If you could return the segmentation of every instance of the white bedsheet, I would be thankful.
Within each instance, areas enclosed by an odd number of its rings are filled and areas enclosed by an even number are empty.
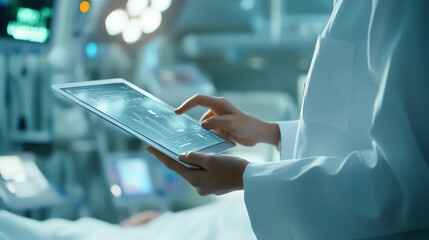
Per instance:
[[[77,240],[107,240],[111,239],[132,240],[136,239],[143,240],[171,239],[180,240],[198,240],[205,239],[209,240],[226,239],[244,239],[249,240],[256,239],[253,233],[244,203],[243,198],[224,200],[215,203],[200,207],[176,213],[166,213],[157,219],[145,225],[133,228],[123,228],[119,226],[94,219],[89,218],[85,218],[75,221],[71,221],[59,219],[52,219],[44,221],[38,221],[18,216],[6,211],[0,211],[0,240],[25,240],[29,239],[34,240]]]

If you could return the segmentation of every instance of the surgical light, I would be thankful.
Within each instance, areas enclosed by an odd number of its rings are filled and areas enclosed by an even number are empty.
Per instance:
[[[107,16],[105,23],[107,33],[112,36],[120,34],[125,28],[127,25],[129,21],[129,19],[128,15],[124,10],[120,9],[116,9]]]
[[[122,36],[125,42],[129,44],[131,44],[137,42],[140,38],[142,34],[142,29],[141,31],[140,23],[138,19],[131,19],[133,20],[129,21],[122,32]]]
[[[139,16],[142,11],[148,6],[148,0],[129,0],[126,5],[127,11],[128,12],[130,16],[135,17]]]
[[[157,29],[158,29],[161,24],[162,18],[161,12],[153,8],[147,8],[141,13],[140,20],[141,28],[143,32],[147,34],[153,32]]]
[[[162,12],[168,9],[171,5],[171,0],[152,0],[152,7]]]
[[[175,2],[171,0],[127,0],[122,8],[117,9],[108,14],[105,21],[105,25],[108,35],[113,36],[121,34],[122,38],[124,42],[131,45],[143,38],[148,39],[152,38],[149,35],[160,29],[163,21],[171,21],[171,16],[164,17],[163,14],[167,14],[172,15],[173,12],[167,10],[175,3],[177,8],[177,4],[181,4],[182,0],[174,0]]]

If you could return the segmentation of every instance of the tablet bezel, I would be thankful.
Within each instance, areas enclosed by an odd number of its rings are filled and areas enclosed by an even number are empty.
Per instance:
[[[90,81],[78,82],[59,84],[53,84],[52,87],[53,90],[63,96],[73,101],[97,115],[105,119],[111,123],[128,132],[152,146],[160,151],[170,157],[189,168],[200,168],[200,167],[182,162],[178,160],[178,155],[164,147],[160,145],[156,142],[148,138],[142,134],[128,127],[112,117],[98,110],[89,104],[82,101],[71,94],[63,90],[63,88],[79,87],[84,86],[93,86],[117,83],[121,83],[125,84],[153,100],[165,106],[174,111],[174,108],[144,90],[125,80],[120,78],[116,78],[114,79],[98,80]],[[197,152],[206,153],[219,153],[224,151],[230,148],[235,146],[235,143],[228,140],[224,139],[226,141],[208,147],[200,150]],[[190,117],[185,114],[182,115],[195,123],[199,124],[197,121]]]

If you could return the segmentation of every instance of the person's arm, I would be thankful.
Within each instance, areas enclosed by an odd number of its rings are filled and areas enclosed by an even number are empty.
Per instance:
[[[262,121],[243,112],[234,106],[226,99],[222,97],[216,97],[201,95],[195,95],[186,101],[175,110],[176,114],[181,114],[197,106],[202,106],[210,109],[201,117],[201,126],[207,130],[211,130],[223,137],[239,144],[247,146],[252,146],[258,143],[266,143],[277,146],[280,140],[280,133],[277,123],[271,123]]]
[[[139,212],[133,215],[127,219],[121,222],[120,225],[123,227],[135,227],[137,226],[146,224],[159,217],[163,213],[156,211],[152,211],[148,210],[150,211],[145,211]]]
[[[246,168],[244,175],[244,184],[245,200],[254,231],[258,239],[276,239],[280,236],[284,239],[354,239],[391,234],[425,228],[429,226],[429,130],[429,68],[427,67],[428,39],[425,13],[428,3],[424,1],[378,1],[374,7],[370,30],[371,36],[369,44],[370,66],[380,87],[374,107],[373,123],[370,133],[373,148],[367,149],[357,149],[344,157],[322,156],[272,163],[250,163]]]

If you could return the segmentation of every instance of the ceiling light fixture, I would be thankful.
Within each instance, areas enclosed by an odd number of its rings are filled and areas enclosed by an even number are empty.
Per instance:
[[[121,34],[123,41],[128,44],[132,44],[138,41],[145,34],[151,34],[160,28],[163,18],[162,14],[171,6],[173,0],[128,0],[124,9],[117,9],[108,14],[105,21],[106,32],[111,36],[115,36]]]

